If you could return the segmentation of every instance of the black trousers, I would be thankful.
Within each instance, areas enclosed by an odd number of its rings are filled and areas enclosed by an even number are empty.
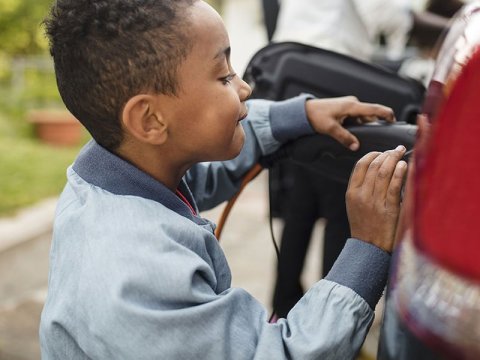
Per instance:
[[[280,250],[280,255],[277,268],[277,274],[273,298],[273,306],[277,315],[284,318],[290,310],[304,294],[300,279],[315,222],[321,217],[327,220],[324,236],[324,254],[321,273],[322,278],[327,274],[343,248],[347,238],[351,235],[345,205],[345,194],[347,185],[330,180],[302,166],[294,165],[291,167],[293,184],[282,204],[284,208],[284,227],[281,239]]]

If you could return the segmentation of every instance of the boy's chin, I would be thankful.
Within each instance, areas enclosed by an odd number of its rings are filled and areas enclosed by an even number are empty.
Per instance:
[[[245,134],[242,128],[242,135],[238,142],[238,146],[236,148],[234,152],[234,155],[231,157],[232,159],[238,156],[242,150],[244,146],[245,142]]]
[[[243,148],[245,141],[245,137],[243,136],[241,140],[241,141],[236,140],[234,145],[233,143],[231,148],[230,146],[229,152],[225,154],[225,156],[219,159],[218,160],[218,161],[222,161],[231,160],[238,156]]]

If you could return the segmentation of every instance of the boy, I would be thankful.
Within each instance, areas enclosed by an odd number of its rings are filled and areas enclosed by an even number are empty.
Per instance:
[[[244,290],[231,288],[231,275],[225,258],[213,234],[214,225],[198,215],[199,209],[211,207],[225,200],[235,192],[243,175],[261,155],[275,150],[281,143],[315,130],[332,135],[355,150],[359,141],[339,125],[346,116],[384,117],[393,121],[391,110],[378,105],[362,104],[351,98],[306,101],[305,97],[275,104],[265,101],[251,102],[248,120],[246,102],[250,88],[233,73],[229,60],[229,40],[219,15],[202,0],[112,0],[108,1],[58,0],[46,22],[59,88],[65,103],[96,139],[87,145],[67,173],[68,182],[58,204],[51,255],[48,297],[42,315],[40,331],[43,359],[215,359],[352,358],[360,347],[373,317],[373,308],[383,290],[399,207],[399,191],[406,164],[399,162],[404,150],[370,154],[360,161],[353,176],[349,196],[353,236],[372,243],[351,239],[340,260],[327,278],[312,288],[286,319],[269,325],[264,308]],[[204,163],[199,162],[233,159],[231,161]]]

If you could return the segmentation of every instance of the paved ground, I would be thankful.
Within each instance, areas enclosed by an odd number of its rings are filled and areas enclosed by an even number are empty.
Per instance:
[[[30,360],[39,358],[38,333],[39,316],[45,298],[47,277],[48,252],[51,236],[50,231],[55,201],[53,198],[14,220],[0,220],[0,360]],[[262,174],[247,188],[234,208],[226,225],[221,242],[231,266],[233,277],[233,286],[244,287],[269,309],[275,266],[275,258],[269,232],[267,209],[267,181],[266,174]],[[248,61],[255,51],[265,44],[266,38],[262,26],[258,0],[230,0],[227,4],[224,15],[231,38],[232,50],[232,62],[238,73],[242,74]],[[321,253],[320,249],[323,224],[319,222],[315,230],[303,281],[307,287],[317,279],[320,267]],[[368,338],[370,355],[375,352],[376,331]],[[212,219],[217,219],[223,207],[221,206],[203,215]],[[282,224],[275,220],[274,226],[278,239]],[[27,235],[28,241],[18,241],[23,235]]]

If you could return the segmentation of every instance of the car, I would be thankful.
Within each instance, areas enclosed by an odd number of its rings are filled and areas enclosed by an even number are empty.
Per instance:
[[[480,205],[480,170],[478,138],[480,131],[480,93],[477,88],[480,81],[480,2],[473,2],[463,8],[454,19],[439,52],[434,73],[426,94],[423,111],[424,117],[419,123],[419,133],[414,152],[414,165],[410,166],[403,210],[400,221],[393,267],[387,292],[385,312],[379,347],[378,360],[405,359],[480,359],[480,236],[477,228]]]

